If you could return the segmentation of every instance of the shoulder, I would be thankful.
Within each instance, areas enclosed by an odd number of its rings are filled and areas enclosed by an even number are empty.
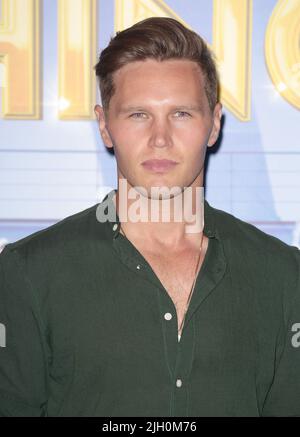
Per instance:
[[[98,221],[96,214],[98,203],[86,209],[71,215],[44,229],[33,233],[12,243],[7,244],[0,255],[0,259],[5,260],[11,257],[14,261],[15,257],[21,258],[27,262],[34,262],[37,266],[48,263],[53,264],[59,260],[68,256],[71,258],[83,252],[92,243],[97,239],[100,244],[104,241],[106,233],[105,224]]]
[[[257,308],[262,315],[262,319],[267,315],[273,314],[275,321],[283,311],[283,319],[287,321],[296,301],[300,299],[300,250],[295,246],[288,245],[279,239],[264,232],[252,225],[224,211],[212,207],[211,211],[214,217],[215,225],[223,247],[232,285],[237,284],[239,288],[248,287],[252,297],[257,304]]]
[[[298,272],[300,263],[300,251],[298,247],[287,244],[278,238],[264,232],[253,225],[242,220],[229,213],[219,209],[214,208],[210,206],[212,212],[214,217],[216,227],[224,244],[223,246],[239,257],[241,261],[245,262],[251,259],[257,263],[267,264],[275,271],[276,267],[280,273],[284,270],[291,272]]]

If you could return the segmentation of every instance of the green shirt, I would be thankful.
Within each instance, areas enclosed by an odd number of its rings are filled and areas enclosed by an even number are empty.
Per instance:
[[[177,336],[177,318],[174,303],[147,261],[129,240],[119,232],[119,219],[102,223],[97,218],[98,208],[106,208],[114,189],[102,202],[16,242],[6,245],[0,256],[0,332],[2,336],[0,351],[0,416],[127,416],[166,417],[227,416],[300,416],[300,251],[221,210],[215,209],[205,201],[205,234],[210,241],[188,310],[180,342]]]

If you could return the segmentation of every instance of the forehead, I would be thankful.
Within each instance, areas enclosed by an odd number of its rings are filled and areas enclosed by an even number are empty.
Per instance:
[[[198,64],[194,61],[178,59],[159,61],[148,59],[144,61],[136,61],[129,63],[114,73],[113,77],[115,88],[115,98],[124,98],[128,99],[130,96],[147,95],[150,93],[155,96],[178,94],[192,95],[201,97],[204,92],[204,80],[202,72]]]

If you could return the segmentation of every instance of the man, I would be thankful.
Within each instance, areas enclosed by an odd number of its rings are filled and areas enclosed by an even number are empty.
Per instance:
[[[205,149],[212,146],[218,138],[221,116],[216,68],[210,51],[199,36],[171,18],[150,18],[118,33],[101,54],[96,70],[100,85],[102,105],[95,108],[103,141],[115,153],[118,171],[118,189],[110,192],[102,202],[12,244],[6,245],[0,257],[0,322],[5,326],[6,344],[0,350],[0,411],[1,415],[52,416],[182,416],[300,416],[300,318],[299,249],[289,246],[225,212],[215,209],[202,199]],[[139,211],[145,220],[136,221],[134,193],[139,195]],[[186,192],[191,194],[180,220],[175,220],[184,203]],[[168,207],[171,220],[162,220]]]

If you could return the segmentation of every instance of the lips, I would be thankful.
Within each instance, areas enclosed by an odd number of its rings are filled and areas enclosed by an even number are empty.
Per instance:
[[[145,161],[142,163],[143,167],[147,169],[148,170],[160,172],[158,171],[165,171],[175,167],[178,163],[174,161],[165,159],[151,159],[153,160],[149,160]]]

